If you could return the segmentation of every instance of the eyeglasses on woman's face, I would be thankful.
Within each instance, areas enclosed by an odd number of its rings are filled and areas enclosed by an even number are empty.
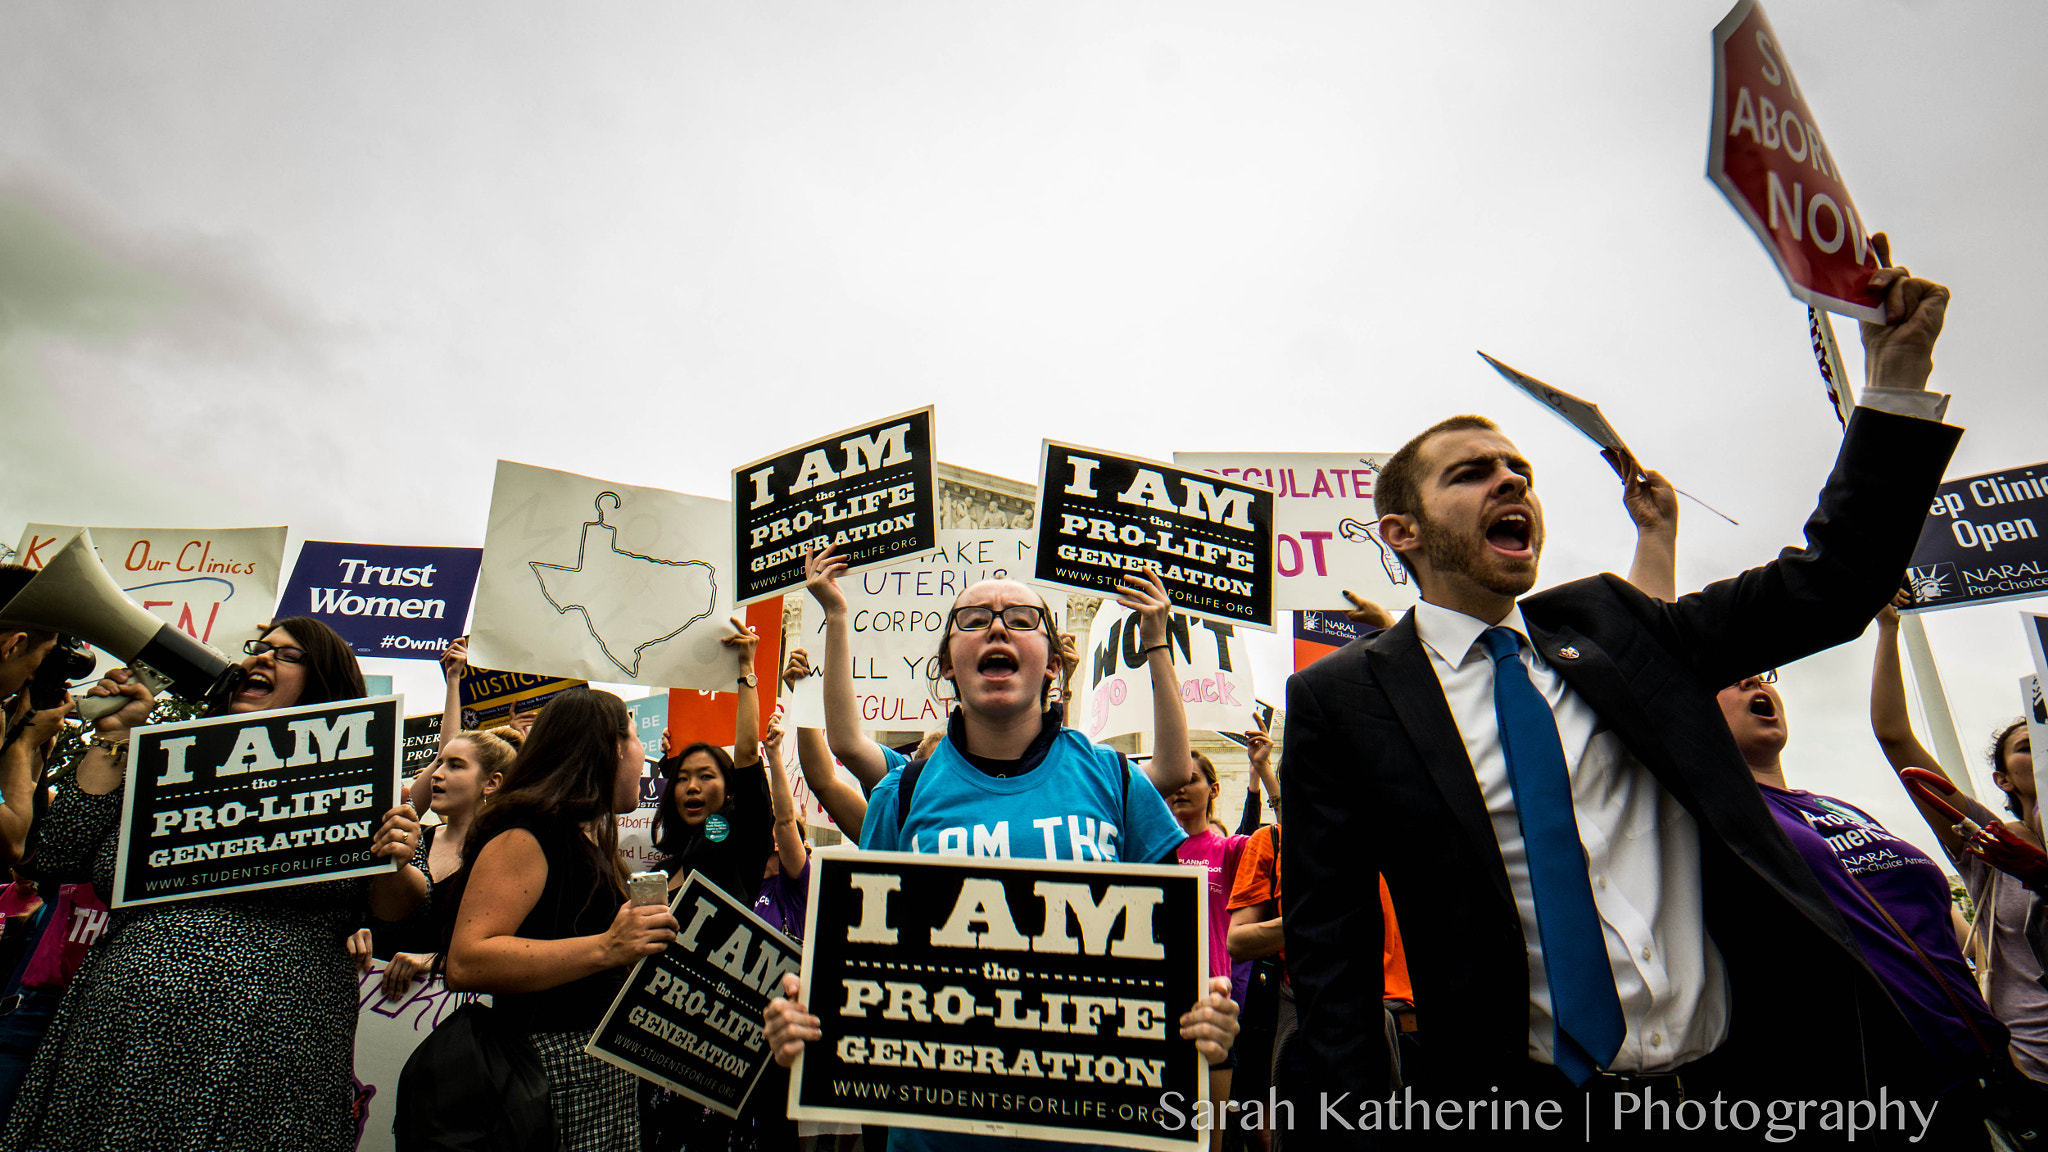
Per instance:
[[[271,655],[277,662],[287,664],[297,664],[302,663],[306,655],[303,649],[291,646],[278,646],[265,641],[252,639],[244,642],[243,648],[246,654],[253,656]]]
[[[997,609],[981,605],[962,606],[954,609],[950,618],[954,628],[960,631],[979,631],[989,629],[999,616],[1008,631],[1030,631],[1040,629],[1044,616],[1043,610],[1037,605],[1019,604]]]

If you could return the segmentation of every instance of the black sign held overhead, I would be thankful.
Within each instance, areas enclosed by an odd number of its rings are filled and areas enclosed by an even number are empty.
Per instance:
[[[1177,609],[1219,621],[1273,629],[1275,495],[1270,488],[1201,471],[1049,441],[1043,442],[1036,520],[1036,582],[1114,597],[1125,573],[1148,569],[1159,573]]]
[[[778,995],[782,976],[798,972],[799,946],[694,871],[678,890],[672,909],[682,929],[674,944],[636,964],[617,998],[586,1045],[585,1052],[731,1116],[736,1116],[772,1058],[765,1041],[762,1013],[770,997]]]
[[[1206,981],[1205,881],[1199,871],[1171,866],[1085,864],[826,849],[814,855],[804,958],[804,1000],[821,1022],[822,1040],[810,1042],[792,1072],[788,1113],[792,1118],[1187,1151],[1203,1134],[1168,1128],[1167,1103],[1186,1111],[1206,1096],[1207,1068],[1192,1044],[1178,1035],[1178,1019],[1198,998]]]
[[[804,586],[804,553],[815,547],[837,544],[854,572],[887,565],[936,546],[938,525],[933,408],[928,406],[818,439],[733,470],[736,604],[743,606]]]
[[[406,717],[403,723],[403,749],[401,763],[401,781],[408,785],[415,776],[438,756],[442,715]]]
[[[1906,612],[1928,611],[2007,600],[2048,595],[2048,503],[2048,462],[1951,480],[1940,486],[1904,579],[1914,601]]]
[[[112,905],[116,908],[388,872],[393,864],[369,853],[383,814],[398,803],[403,696],[386,696],[139,728],[132,735]]]

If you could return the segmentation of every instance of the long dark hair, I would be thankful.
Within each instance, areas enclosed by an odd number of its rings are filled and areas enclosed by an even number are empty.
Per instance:
[[[482,802],[474,825],[464,844],[462,875],[467,876],[487,842],[512,826],[536,822],[548,825],[566,825],[579,831],[570,839],[581,849],[592,873],[604,882],[589,897],[594,901],[602,890],[616,901],[625,899],[623,866],[617,852],[617,828],[613,810],[621,741],[629,738],[631,719],[623,701],[610,692],[583,688],[562,692],[549,702],[506,771],[503,784]],[[582,835],[580,829],[594,824],[596,837]]]
[[[759,890],[766,854],[774,852],[772,808],[766,778],[767,764],[756,764],[743,771],[737,768],[731,756],[720,746],[700,741],[686,747],[673,757],[679,772],[682,761],[699,752],[708,754],[723,780],[725,800],[718,813],[727,821],[729,832],[724,841],[712,841],[703,834],[703,826],[686,824],[680,811],[677,778],[673,776],[666,781],[654,830],[653,845],[662,855],[662,867],[674,877],[696,870],[735,899],[751,904]]]
[[[290,634],[304,654],[300,665],[305,680],[297,705],[316,705],[365,697],[369,692],[352,647],[328,625],[314,618],[301,616],[278,620],[262,630],[260,638],[265,639],[282,629]],[[207,716],[225,715],[232,701],[223,700],[208,708]]]

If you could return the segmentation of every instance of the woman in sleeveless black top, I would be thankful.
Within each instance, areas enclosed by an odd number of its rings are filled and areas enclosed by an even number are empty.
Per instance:
[[[620,988],[627,969],[642,957],[661,951],[674,937],[677,924],[664,905],[629,905],[617,849],[615,814],[636,808],[643,751],[622,700],[607,692],[583,689],[562,693],[546,707],[508,771],[504,785],[487,801],[466,846],[446,967],[450,989],[492,993],[501,1018],[530,1033],[551,1081],[551,1097],[563,1147],[569,1150],[630,1149],[639,1143],[633,1078],[621,1069],[584,1054],[583,1045]]]

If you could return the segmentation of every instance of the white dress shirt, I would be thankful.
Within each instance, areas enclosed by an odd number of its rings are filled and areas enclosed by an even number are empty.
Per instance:
[[[1729,995],[1721,957],[1705,930],[1697,827],[1691,816],[1532,646],[1518,606],[1500,624],[1516,632],[1531,684],[1551,706],[1570,776],[1574,815],[1586,856],[1590,885],[1627,1031],[1610,1071],[1642,1074],[1669,1071],[1712,1052],[1728,1034]],[[1553,1018],[1528,861],[1499,733],[1494,701],[1494,667],[1479,639],[1489,622],[1423,601],[1415,607],[1416,624],[1475,772],[1521,919],[1529,962],[1529,1057],[1553,1064]]]

